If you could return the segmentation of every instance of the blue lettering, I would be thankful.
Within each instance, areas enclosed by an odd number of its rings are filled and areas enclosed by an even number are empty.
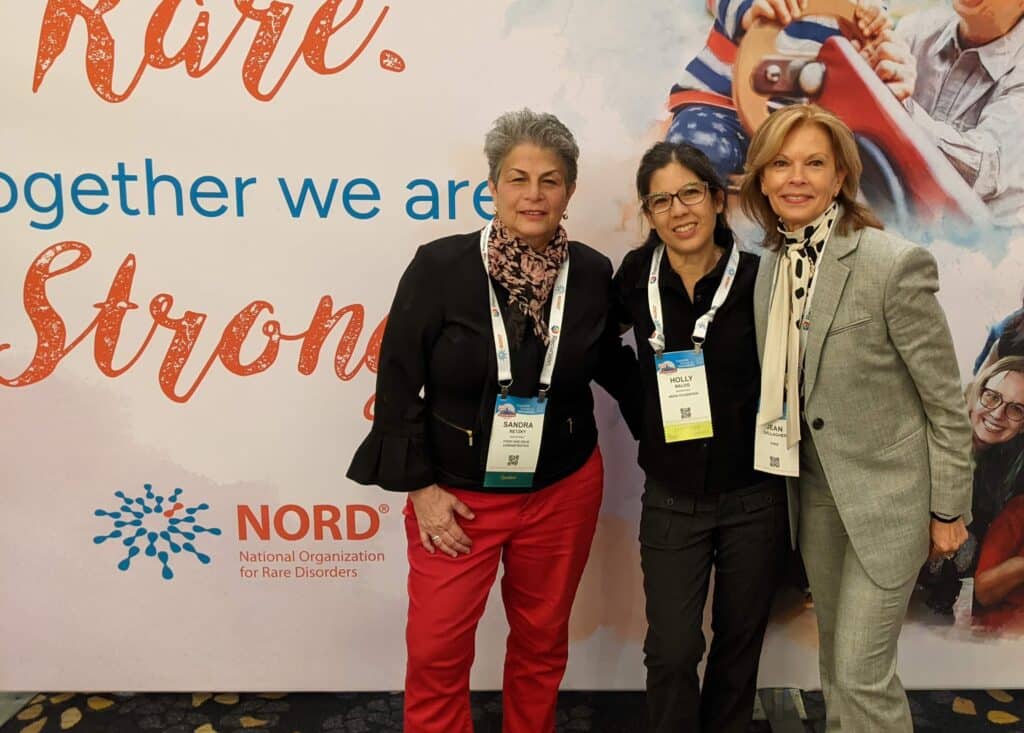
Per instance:
[[[155,201],[155,189],[157,184],[164,183],[171,185],[175,195],[175,207],[176,215],[180,217],[184,215],[183,191],[180,181],[172,175],[154,175],[153,161],[149,158],[145,158],[145,173],[147,197],[148,213],[151,217],[156,214]]]
[[[469,181],[462,180],[458,182],[449,180],[448,184],[449,208],[449,219],[454,220],[456,217],[456,197],[458,191],[469,186]]]
[[[239,217],[245,217],[244,197],[246,189],[256,183],[257,179],[253,177],[244,179],[237,177],[235,178],[236,198],[236,215]]]
[[[493,199],[490,195],[488,189],[488,182],[484,181],[477,186],[474,192],[473,201],[474,208],[478,216],[486,220],[490,220],[493,216],[493,212],[484,211],[481,205],[485,203],[489,204],[493,203]]]
[[[104,180],[95,174],[86,173],[75,178],[71,186],[70,193],[72,202],[77,210],[87,215],[98,215],[103,213],[109,208],[109,204],[105,201],[93,206],[87,204],[81,199],[91,196],[101,196],[105,197],[109,195],[109,190]],[[94,183],[96,188],[85,188],[86,183]]]
[[[222,216],[229,209],[225,203],[212,209],[205,209],[201,202],[206,199],[217,200],[223,200],[228,198],[228,192],[227,187],[222,180],[214,176],[201,176],[195,180],[190,188],[189,196],[192,207],[202,216],[212,218]],[[215,190],[211,191],[204,191],[200,188],[207,183],[212,184]]]
[[[30,209],[36,213],[45,214],[53,212],[54,216],[49,222],[30,221],[30,226],[37,229],[46,230],[54,229],[62,223],[64,210],[61,183],[61,177],[60,173],[52,174],[37,172],[27,178],[25,184],[25,199]],[[38,202],[33,191],[36,183],[41,181],[46,182],[48,190],[52,192],[52,201],[45,204]]]
[[[439,219],[439,192],[437,186],[430,179],[419,178],[409,182],[405,188],[411,192],[417,187],[425,187],[429,192],[423,195],[409,197],[406,203],[406,212],[409,218],[416,220]],[[429,205],[429,209],[421,213],[416,211],[415,206],[424,202]]]
[[[342,200],[346,212],[353,218],[363,220],[374,218],[381,210],[376,205],[365,211],[358,211],[352,205],[352,201],[363,201],[380,202],[380,190],[372,180],[365,178],[356,178],[349,182],[344,188]],[[369,193],[359,193],[354,190],[358,185],[368,189]]]
[[[0,180],[3,180],[7,184],[10,193],[7,203],[1,206],[0,207],[0,214],[4,214],[10,212],[16,205],[18,201],[18,190],[16,182],[8,175],[6,173],[0,172]]]
[[[292,218],[299,218],[304,212],[307,195],[312,199],[318,215],[321,219],[326,218],[331,207],[338,183],[338,179],[332,178],[326,194],[322,199],[319,191],[310,177],[303,179],[297,202],[286,180],[279,177],[278,182],[284,196]]]
[[[112,176],[112,180],[118,184],[119,200],[121,209],[123,213],[129,216],[137,216],[141,214],[140,210],[129,205],[128,200],[127,183],[138,181],[138,176],[134,174],[128,174],[126,171],[126,163],[119,161],[117,164],[117,173]]]

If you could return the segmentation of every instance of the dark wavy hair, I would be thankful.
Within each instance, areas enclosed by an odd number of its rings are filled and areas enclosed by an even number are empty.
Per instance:
[[[646,211],[644,199],[650,192],[651,179],[656,172],[673,163],[677,163],[692,172],[701,180],[708,185],[709,195],[713,196],[724,195],[726,189],[708,157],[699,149],[686,143],[666,142],[657,142],[646,151],[641,160],[636,175],[636,189],[642,208]],[[713,237],[715,244],[727,250],[734,243],[734,236],[725,216],[724,210],[717,215]],[[655,247],[661,242],[653,226],[641,247]]]

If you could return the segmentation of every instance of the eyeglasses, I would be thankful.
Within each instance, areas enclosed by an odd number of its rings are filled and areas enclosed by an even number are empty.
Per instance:
[[[995,390],[987,388],[983,388],[979,396],[979,401],[983,407],[992,410],[996,409],[1001,405],[1005,405],[1004,411],[1008,419],[1014,422],[1019,422],[1024,421],[1024,405],[1019,403],[1006,401],[1002,394]]]
[[[654,192],[649,194],[642,199],[647,211],[652,214],[659,214],[671,210],[673,198],[677,198],[681,204],[688,207],[698,205],[705,200],[708,190],[708,182],[701,182],[686,185],[675,193],[663,192]]]

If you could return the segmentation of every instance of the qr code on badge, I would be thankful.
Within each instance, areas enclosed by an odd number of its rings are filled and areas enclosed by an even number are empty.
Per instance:
[[[780,457],[771,456],[770,459],[770,468],[780,468]]]
[[[519,462],[519,455],[517,454],[515,455],[509,455],[507,461],[507,466],[518,466]]]
[[[691,418],[692,411],[690,407],[680,408],[680,418],[684,420]]]

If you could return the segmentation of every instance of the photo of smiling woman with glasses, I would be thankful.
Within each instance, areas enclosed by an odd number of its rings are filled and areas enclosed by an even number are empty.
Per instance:
[[[1024,357],[1008,357],[999,360],[983,371],[968,393],[976,463],[974,486],[974,521],[968,530],[981,544],[975,574],[974,623],[988,628],[1024,630],[1024,497],[1022,493],[1021,478],[1024,453]],[[974,558],[963,558],[973,565]]]
[[[1014,356],[1001,359],[982,371],[968,390],[969,413],[973,430],[973,451],[975,463],[973,510],[974,520],[968,530],[981,542],[995,517],[1012,497],[1022,492],[1022,469],[1024,462],[1024,357]]]
[[[754,471],[754,428],[760,382],[752,300],[759,258],[739,251],[724,217],[724,190],[711,162],[702,152],[686,144],[662,142],[649,149],[638,166],[637,191],[650,232],[646,243],[626,255],[613,281],[620,323],[634,330],[640,363],[639,384],[644,413],[638,460],[646,475],[639,537],[649,630],[644,643],[649,731],[664,732],[745,733],[750,725],[762,639],[786,549],[785,487],[782,479]],[[712,566],[716,570],[712,625],[714,633],[701,691],[697,668],[706,647],[701,625]]]
[[[991,608],[993,595],[989,592],[992,576],[982,577],[986,565],[982,565],[983,547],[1001,545],[989,540],[990,529],[1004,510],[1009,513],[999,521],[1004,524],[1013,516],[1020,515],[1020,509],[1009,510],[1024,491],[1024,356],[1010,356],[999,359],[982,370],[967,390],[968,411],[972,428],[973,486],[972,522],[968,527],[969,538],[950,559],[937,559],[927,563],[917,581],[924,592],[920,599],[935,613],[951,617],[961,592],[961,580],[975,576],[974,623],[993,627]],[[992,565],[999,553],[990,548],[987,565]],[[1004,537],[1008,532],[1005,528],[996,533]]]

